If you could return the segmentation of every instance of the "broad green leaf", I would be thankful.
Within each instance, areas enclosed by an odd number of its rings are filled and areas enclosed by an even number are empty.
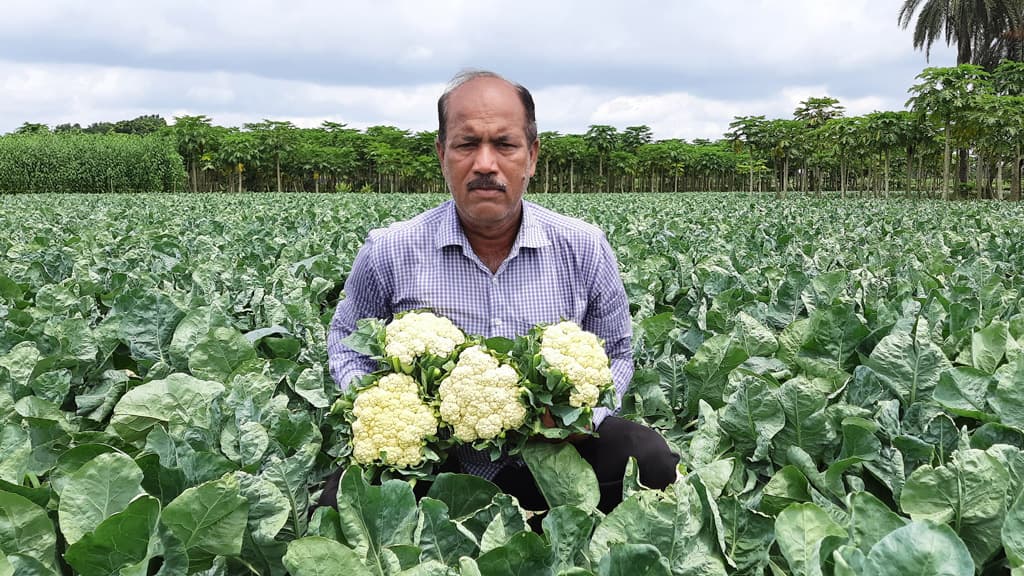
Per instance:
[[[220,312],[206,306],[189,310],[176,326],[168,348],[170,363],[177,369],[181,371],[187,370],[189,359],[199,341],[209,333],[215,327],[227,326],[229,322]]]
[[[149,557],[150,542],[156,535],[156,529],[160,514],[160,504],[156,499],[149,496],[143,496],[133,501],[123,510],[112,515],[97,526],[94,531],[86,534],[66,550],[65,559],[82,576],[104,576],[117,573],[121,569],[141,562]]]
[[[19,495],[0,490],[0,559],[5,555],[22,554],[37,561],[51,570],[56,570],[56,537],[53,524],[42,507]]]
[[[775,539],[773,518],[749,509],[734,495],[718,502],[719,511],[723,523],[726,548],[723,552],[735,567],[738,574],[763,574],[769,560],[769,551]]]
[[[467,474],[442,473],[438,475],[428,490],[427,496],[445,503],[448,508],[448,514],[454,521],[469,517],[491,504],[493,497],[499,493],[500,489],[492,483],[481,477]]]
[[[238,478],[232,476],[226,476],[220,479],[187,489],[164,509],[161,520],[183,544],[189,552],[190,562],[194,554],[236,556],[240,553],[249,510],[249,502],[240,493]]]
[[[572,506],[560,506],[550,510],[542,522],[543,531],[549,542],[555,561],[553,568],[557,573],[577,566],[577,558],[585,558],[585,553],[590,541],[590,537],[595,525],[595,519],[584,509]]]
[[[1001,540],[1011,567],[1015,569],[1024,568],[1024,497],[1019,496],[1007,514],[1001,529]]]
[[[323,368],[318,364],[312,367],[306,368],[299,376],[294,385],[294,391],[311,405],[315,408],[327,408],[330,404],[330,400],[325,393],[323,375]]]
[[[744,374],[737,379],[736,390],[730,397],[727,405],[721,413],[720,423],[722,428],[731,438],[740,454],[754,461],[759,461],[767,458],[773,437],[785,427],[785,416],[776,390],[764,379],[753,375]]]
[[[596,528],[590,543],[588,554],[592,564],[596,564],[617,544],[650,544],[656,547],[666,559],[674,574],[725,575],[725,567],[717,551],[718,544],[710,533],[710,528],[703,525],[704,512],[698,492],[688,481],[678,481],[666,492],[648,491],[636,493],[615,508]]]
[[[612,546],[608,554],[601,560],[597,572],[598,576],[670,576],[671,572],[666,560],[655,547],[647,544],[619,544]]]
[[[213,328],[203,337],[197,341],[188,361],[188,367],[190,372],[199,378],[221,382],[225,381],[232,372],[246,361],[256,358],[256,352],[251,343],[239,332],[235,328],[219,326]]]
[[[864,554],[868,554],[871,548],[886,535],[896,529],[905,525],[909,522],[895,513],[884,503],[868,492],[857,492],[850,495],[849,500],[849,508],[850,514],[849,521],[850,543],[860,549]]]
[[[772,440],[776,462],[784,463],[784,456],[789,446],[798,446],[815,458],[820,458],[834,441],[834,434],[829,426],[829,421],[824,411],[828,401],[828,395],[833,391],[829,382],[822,379],[809,380],[803,377],[795,377],[786,382],[777,390],[777,397],[785,416],[785,425]]]
[[[724,405],[723,395],[727,378],[730,372],[750,356],[733,340],[732,336],[719,334],[706,340],[687,363],[685,370],[688,375],[687,400],[687,412],[692,414],[697,412],[699,402],[703,400],[716,409]]]
[[[148,360],[152,364],[159,361],[170,362],[169,345],[175,329],[185,313],[168,293],[153,289],[140,287],[121,294],[114,303],[110,313],[104,323],[112,323],[116,328],[119,339],[130,348],[132,358]]]
[[[416,532],[415,541],[421,550],[420,560],[424,562],[431,560],[435,560],[452,567],[458,566],[459,558],[463,556],[471,556],[475,554],[478,548],[476,542],[459,529],[456,523],[450,519],[446,505],[442,502],[425,496],[420,502],[420,518]]]
[[[974,368],[958,366],[942,373],[933,394],[933,399],[939,404],[955,415],[985,421],[993,419],[989,412],[987,400],[990,390],[995,387],[996,381],[989,374]]]
[[[4,355],[0,356],[0,368],[6,369],[10,376],[10,387],[6,390],[14,400],[18,399],[29,393],[29,384],[36,366],[42,357],[35,343],[31,342],[20,342]]]
[[[845,382],[853,368],[852,361],[860,344],[867,336],[869,332],[863,321],[856,313],[851,303],[841,303],[818,308],[811,313],[807,334],[796,357],[796,362],[807,374],[828,379],[837,386]]]
[[[579,454],[571,443],[550,443],[534,441],[526,443],[521,454],[550,508],[566,505],[576,506],[589,510],[596,510],[600,497],[597,479],[591,466]]]
[[[152,381],[134,388],[127,392],[115,406],[111,424],[126,441],[132,442],[143,439],[153,426],[163,424],[174,430],[187,425],[210,430],[214,426],[210,407],[224,391],[224,387],[216,382],[198,379],[185,374],[173,374],[164,379]]]
[[[319,448],[319,444],[307,444],[292,455],[282,460],[272,456],[266,464],[261,478],[276,486],[288,501],[290,506],[290,517],[287,529],[290,529],[292,534],[297,535],[306,534],[307,512],[309,505],[309,492],[308,488],[310,477]]]
[[[125,509],[133,499],[144,493],[141,487],[143,472],[131,458],[120,452],[99,454],[67,477],[65,486],[61,494],[58,512],[61,530],[69,544],[73,544],[82,538],[85,534],[94,530],[106,519],[112,515]]]
[[[19,424],[12,423],[0,427],[0,453],[3,457],[0,461],[0,479],[15,484],[21,484],[31,468],[32,447],[29,433]]]
[[[284,565],[293,576],[369,576],[373,574],[362,562],[356,553],[340,543],[317,536],[312,536],[295,540],[288,544],[288,551],[284,557]]]
[[[749,357],[774,355],[778,348],[778,341],[772,332],[760,322],[742,310],[735,318],[735,324],[732,334],[734,339]]]
[[[352,546],[358,556],[375,572],[384,573],[390,563],[383,549],[393,545],[414,544],[414,535],[418,520],[417,506],[412,489],[408,483],[400,480],[389,480],[377,487],[367,484],[358,467],[349,467],[342,477],[338,495],[338,507],[341,526],[346,539]]]
[[[995,392],[988,400],[1002,424],[1024,429],[1024,355],[1020,355],[1012,362],[998,368],[995,375],[997,382]]]
[[[760,505],[760,511],[771,516],[776,516],[791,504],[802,502],[809,502],[811,498],[808,488],[808,480],[800,470],[792,465],[786,465],[780,469],[773,475],[764,488]]]
[[[838,524],[820,507],[812,503],[802,503],[789,506],[778,515],[775,524],[776,537],[780,549],[794,576],[803,576],[820,573],[820,568],[812,564],[812,559],[817,558],[817,551],[823,539],[828,536],[846,537],[846,531]]]
[[[1003,358],[1006,351],[1007,343],[1010,338],[1008,324],[1003,321],[994,321],[983,329],[971,335],[971,361],[974,368],[988,374],[993,374]]]
[[[290,516],[291,510],[289,501],[274,484],[260,477],[237,471],[235,475],[239,483],[240,494],[245,497],[249,504],[247,521],[248,533],[252,535],[254,541],[258,543],[271,543],[287,522]]]
[[[479,538],[481,553],[485,553],[493,549],[498,548],[506,544],[512,536],[528,529],[526,513],[518,506],[518,502],[511,496],[504,494],[500,494],[494,497],[493,509],[490,515],[490,519]]]
[[[865,560],[862,573],[877,576],[904,576],[908,574],[927,574],[931,576],[972,576],[975,572],[975,565],[965,545],[948,526],[932,524],[927,522],[914,522],[891,532],[871,548]]]
[[[879,342],[872,351],[867,364],[887,387],[898,395],[905,408],[918,401],[930,398],[932,391],[938,383],[940,374],[953,366],[939,348],[927,338],[928,327],[926,320],[920,319],[916,332],[908,330],[893,331]]]
[[[505,545],[491,550],[481,555],[476,561],[479,570],[482,575],[495,576],[530,575],[542,576],[554,574],[551,564],[551,552],[540,536],[531,532],[521,532],[514,535]]]

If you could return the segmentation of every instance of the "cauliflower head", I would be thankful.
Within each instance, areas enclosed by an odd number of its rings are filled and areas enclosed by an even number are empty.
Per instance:
[[[465,342],[465,334],[447,318],[428,312],[411,312],[398,317],[388,324],[385,329],[385,355],[396,358],[405,366],[412,365],[416,358],[428,354],[442,357],[451,354],[455,348]]]
[[[501,363],[478,344],[463,350],[456,365],[446,379],[439,385],[440,412],[442,420],[452,426],[454,437],[464,442],[493,439],[504,431],[515,429],[522,425],[526,416],[526,409],[521,399],[522,389],[519,385],[519,375],[510,365]]]
[[[612,375],[608,358],[601,341],[595,334],[582,330],[575,322],[564,321],[544,328],[540,338],[540,353],[548,365],[560,371],[573,385],[569,401],[572,407],[595,407],[603,390],[612,385]]]
[[[353,404],[353,458],[357,463],[365,465],[378,462],[398,468],[409,468],[417,466],[424,458],[423,449],[425,437],[437,434],[438,423],[432,408],[421,399],[417,382],[407,374],[396,373],[382,376],[373,387],[360,391]]]

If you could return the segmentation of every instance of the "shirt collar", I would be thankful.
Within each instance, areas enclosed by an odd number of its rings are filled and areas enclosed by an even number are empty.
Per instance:
[[[509,254],[509,259],[518,254],[520,248],[540,248],[551,244],[536,216],[536,205],[523,200],[522,205],[523,220],[517,235]],[[456,245],[462,247],[465,251],[469,251],[471,247],[459,222],[454,200],[448,200],[446,209],[435,238],[435,248],[440,249],[446,246]]]

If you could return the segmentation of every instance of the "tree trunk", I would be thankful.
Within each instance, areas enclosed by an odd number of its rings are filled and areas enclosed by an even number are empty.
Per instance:
[[[242,171],[239,170],[237,171],[238,175],[238,191],[241,192],[243,191],[243,180]]]
[[[983,189],[983,183],[984,179],[983,170],[984,163],[981,155],[979,152],[976,164],[976,173],[975,194],[978,199],[984,199],[985,195]]]
[[[907,164],[906,197],[909,198],[912,196],[913,190],[912,174],[913,164],[913,152],[908,149],[906,162]]]
[[[570,161],[570,193],[574,193],[574,161],[572,158]]]
[[[549,193],[550,189],[549,187],[550,181],[550,168],[549,170],[550,159],[546,157],[545,160],[545,166],[544,171],[545,169],[544,188],[544,193]]]
[[[749,156],[749,193],[753,195],[754,189],[754,167],[752,153]]]
[[[949,188],[949,178],[951,158],[950,143],[950,123],[947,121],[945,125],[944,134],[944,143],[945,141],[944,154],[943,181],[942,190],[942,200],[947,201],[950,199]]]
[[[277,191],[280,193],[282,190],[280,164],[280,158],[278,154],[275,158],[277,182]]]
[[[1011,180],[1012,196],[1013,200],[1018,202],[1021,201],[1021,180],[1022,160],[1021,147],[1019,143],[1016,147],[1015,161],[1013,167],[1011,175]]]
[[[841,184],[841,198],[844,199],[846,198],[847,190],[847,172],[848,168],[847,166],[847,162],[845,158],[841,158],[840,168]]]
[[[890,193],[890,185],[889,181],[890,179],[889,175],[890,167],[890,153],[887,148],[885,152],[884,177],[884,197],[888,200]]]
[[[782,184],[778,198],[784,198],[786,193],[788,190],[788,167],[789,163],[788,156],[784,157],[783,178]]]
[[[997,162],[996,177],[996,186],[994,195],[994,199],[1003,200],[1003,163],[1001,160]]]

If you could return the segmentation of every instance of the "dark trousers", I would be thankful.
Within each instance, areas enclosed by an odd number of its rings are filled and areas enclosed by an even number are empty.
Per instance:
[[[641,484],[651,488],[661,489],[674,482],[679,456],[673,452],[659,433],[639,423],[610,415],[600,424],[597,437],[589,437],[574,444],[580,454],[594,469],[601,495],[598,509],[607,514],[622,500],[623,478],[628,457],[633,457],[637,460]],[[548,506],[527,467],[511,465],[506,467],[492,480],[502,491],[516,497],[525,510],[546,510]],[[343,470],[339,469],[328,478],[317,506],[337,506],[337,493],[339,480]],[[414,488],[418,499],[426,494],[430,483],[418,482]],[[448,459],[442,471],[455,471],[456,460]]]
[[[610,415],[600,424],[597,437],[590,437],[575,443],[578,452],[594,469],[601,495],[598,509],[607,514],[622,501],[623,478],[628,457],[637,459],[640,481],[644,486],[661,490],[674,482],[679,456],[673,452],[659,433],[639,423]],[[527,466],[506,466],[492,481],[506,493],[515,496],[523,508],[529,510],[546,510],[548,506]]]

